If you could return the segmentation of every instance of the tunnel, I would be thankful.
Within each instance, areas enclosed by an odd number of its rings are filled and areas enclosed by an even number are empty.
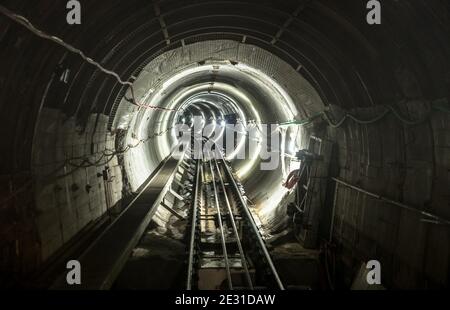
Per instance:
[[[246,289],[331,290],[440,289],[449,287],[450,273],[450,39],[450,3],[446,1],[381,1],[381,22],[368,24],[369,1],[295,0],[215,0],[43,1],[7,0],[1,2],[0,29],[0,125],[1,131],[0,288],[76,289],[78,283],[66,283],[70,262],[80,263],[83,289]],[[70,7],[65,3],[80,3],[80,21],[69,24]],[[381,269],[371,284],[371,268]]]

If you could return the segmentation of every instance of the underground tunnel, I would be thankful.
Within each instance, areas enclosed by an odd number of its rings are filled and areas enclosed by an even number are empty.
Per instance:
[[[448,289],[450,277],[450,60],[450,4],[446,1],[383,1],[379,7],[380,21],[374,24],[368,22],[373,1],[291,0],[284,1],[152,0],[106,1],[6,0],[1,3],[0,28],[0,126],[2,134],[0,170],[0,287],[29,289],[150,290],[347,290]],[[71,24],[70,14],[81,15]]]

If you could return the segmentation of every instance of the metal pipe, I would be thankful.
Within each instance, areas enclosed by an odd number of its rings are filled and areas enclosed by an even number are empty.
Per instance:
[[[191,230],[189,250],[188,264],[187,283],[186,287],[188,291],[192,289],[192,282],[193,266],[195,251],[195,239],[197,219],[198,206],[199,192],[201,185],[201,179],[202,175],[199,171],[203,168],[201,166],[200,160],[197,160],[196,166],[195,185],[195,189],[194,193],[192,210],[193,214],[192,215]]]
[[[419,210],[413,207],[390,199],[374,193],[365,190],[359,187],[350,184],[346,182],[336,178],[332,178],[334,181],[345,186],[374,198],[382,201],[399,207],[409,211],[411,212],[418,213],[422,215],[433,219],[441,224],[450,225],[450,221],[448,220],[428,212]]]
[[[221,234],[221,240],[225,265],[227,276],[229,289],[232,290],[233,288],[229,263],[227,250],[226,245],[225,233],[224,232],[222,218],[220,208],[217,191],[212,163],[212,157],[209,162],[214,193],[215,203],[216,207],[219,226],[219,227]]]
[[[337,200],[337,196],[338,192],[339,183],[336,183],[335,186],[333,201],[332,212],[330,228],[329,238],[329,242],[331,242],[334,229],[335,212]]]
[[[215,160],[215,165],[220,179],[220,183],[223,191],[225,200],[229,215],[233,230],[234,233],[236,237],[236,241],[241,258],[242,265],[244,269],[246,275],[246,279],[249,286],[252,290],[254,289],[250,274],[249,272],[245,254],[240,240],[239,235],[234,217],[230,203],[227,195],[225,186],[223,181],[223,177],[218,165],[217,160]]]

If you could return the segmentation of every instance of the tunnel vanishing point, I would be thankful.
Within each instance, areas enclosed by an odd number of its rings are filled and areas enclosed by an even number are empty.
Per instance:
[[[448,289],[450,277],[450,8],[449,1],[381,1],[381,24],[367,24],[367,1],[355,0],[235,0],[81,1],[81,24],[68,25],[65,1],[1,0],[0,29],[0,265],[0,288],[63,289],[297,289]],[[71,273],[72,266],[79,267],[79,274]]]

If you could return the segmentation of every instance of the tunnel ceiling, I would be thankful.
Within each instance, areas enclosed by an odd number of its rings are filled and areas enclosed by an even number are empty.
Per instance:
[[[127,140],[134,142],[147,139],[150,134],[168,132],[171,134],[162,135],[139,148],[132,149],[123,156],[129,181],[133,190],[138,189],[160,162],[172,153],[172,147],[178,142],[175,127],[181,123],[192,125],[198,117],[208,128],[204,135],[221,144],[225,142],[224,133],[232,130],[229,115],[236,115],[236,123],[243,125],[251,124],[258,127],[255,138],[249,139],[243,134],[236,140],[236,150],[227,152],[226,156],[228,160],[233,160],[233,167],[237,175],[244,184],[256,205],[262,209],[267,205],[276,206],[281,198],[287,191],[282,185],[282,178],[286,176],[286,169],[267,171],[260,171],[261,161],[259,157],[260,147],[250,149],[249,145],[262,139],[262,124],[276,124],[289,121],[295,118],[306,118],[323,110],[324,106],[319,96],[309,82],[305,79],[291,66],[280,58],[257,46],[230,40],[209,40],[184,45],[161,54],[148,63],[135,78],[133,84],[134,99],[143,106],[162,107],[170,110],[157,111],[153,109],[140,108],[130,102],[131,94],[130,89],[111,113],[112,131],[128,130]],[[298,136],[288,137],[285,144],[292,145],[290,149],[300,148],[299,141],[292,141]],[[243,158],[236,158],[244,150],[249,154]],[[284,164],[284,150],[281,154]]]
[[[111,1],[107,6],[101,1],[90,1],[83,6],[83,24],[71,28],[65,22],[64,8],[55,0],[37,4],[24,1],[5,1],[9,8],[30,18],[37,26],[63,38],[124,77],[137,76],[148,62],[165,51],[199,41],[223,39],[259,46],[287,62],[314,86],[325,105],[335,104],[348,109],[355,107],[394,103],[406,98],[436,99],[446,95],[448,79],[445,63],[448,45],[441,33],[446,31],[445,12],[438,9],[439,1],[420,2],[398,1],[384,4],[384,27],[373,29],[364,22],[365,4],[356,5],[350,1],[260,1],[254,1],[182,1],[161,1],[155,6],[149,1]],[[27,171],[30,161],[29,155],[35,121],[42,106],[60,108],[69,116],[75,115],[82,126],[92,112],[114,113],[114,108],[121,99],[125,91],[115,80],[102,74],[76,56],[54,45],[42,41],[2,18],[3,29],[1,36],[2,42],[15,48],[2,50],[2,71],[9,77],[2,81],[3,110],[8,109],[10,117],[5,119],[2,126],[13,129],[15,133],[2,146],[14,151],[4,152],[9,159],[2,162],[5,171]],[[67,83],[62,83],[59,78],[65,70],[70,70]],[[12,73],[20,70],[29,73],[20,77]],[[22,105],[6,106],[13,99]],[[18,144],[11,140],[18,137],[24,142]],[[166,25],[164,32],[160,24]],[[422,17],[416,18],[419,11]]]
[[[335,121],[349,112],[367,119],[378,118],[377,122],[342,122],[337,126],[323,118],[306,128],[306,138],[296,138],[287,130],[289,146],[296,150],[308,144],[309,135],[321,134],[336,145],[332,160],[336,168],[334,174],[349,182],[448,219],[448,165],[448,114],[425,108],[438,101],[447,103],[450,95],[450,28],[450,1],[383,1],[382,25],[372,27],[366,23],[366,1],[340,0],[244,0],[240,1],[190,0],[136,0],[82,1],[82,25],[69,26],[66,21],[66,9],[60,0],[4,0],[1,5],[26,17],[37,27],[68,42],[133,85],[138,102],[171,109],[166,111],[136,107],[130,98],[130,89],[58,45],[35,36],[23,27],[0,15],[0,125],[2,132],[0,171],[6,194],[0,210],[0,228],[13,263],[24,266],[20,273],[32,270],[59,249],[88,223],[108,211],[108,205],[135,191],[168,154],[168,146],[173,139],[170,127],[182,118],[199,113],[220,123],[225,113],[237,112],[243,121],[281,123],[313,117],[327,110]],[[427,283],[448,283],[448,231],[442,233],[440,226],[426,227],[409,213],[390,208],[379,212],[374,203],[342,190],[339,196],[336,189],[336,217],[340,218],[338,236],[351,255],[381,254],[393,272],[389,281],[399,287]],[[285,160],[281,171],[265,174],[244,168],[246,162],[233,162],[236,171],[252,176],[242,180],[256,202],[277,205],[281,198],[280,189],[291,162]],[[147,134],[154,134],[153,141],[132,149],[119,159],[112,154],[114,180],[103,181],[105,168],[101,160],[101,150],[122,148],[145,139]],[[97,165],[73,165],[77,173],[72,177],[65,164],[74,158],[85,161],[86,156],[95,158]],[[261,215],[267,223],[278,224],[277,213],[271,208]],[[59,213],[59,199],[72,205],[70,217]],[[64,174],[49,180],[41,178],[56,169]],[[349,217],[349,208],[362,205],[361,210]],[[354,219],[372,216],[364,225]],[[111,195],[106,198],[104,190],[109,182]],[[434,255],[437,249],[442,250],[443,255]],[[410,121],[424,118],[423,122]]]

